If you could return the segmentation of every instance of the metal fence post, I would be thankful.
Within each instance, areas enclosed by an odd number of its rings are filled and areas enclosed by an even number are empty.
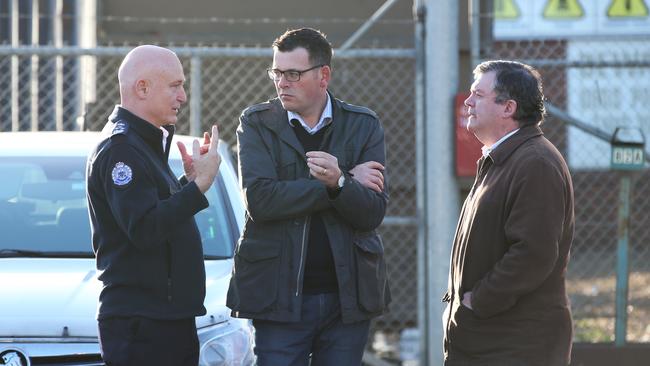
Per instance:
[[[11,86],[10,90],[11,96],[11,131],[17,131],[20,129],[19,118],[19,96],[20,92],[19,87],[19,59],[17,55],[11,55],[11,67],[10,82]],[[18,0],[12,0],[10,4],[11,22],[11,46],[14,48],[19,46],[19,9]]]
[[[618,216],[617,243],[616,293],[616,310],[615,333],[615,345],[619,347],[624,345],[626,341],[627,328],[628,280],[629,275],[628,256],[629,224],[631,181],[630,173],[623,172],[620,181]]]
[[[63,56],[55,56],[55,72],[54,111],[55,131],[64,131],[63,127],[64,105],[63,101],[64,97],[64,71]],[[59,48],[63,46],[63,0],[55,0],[55,4],[50,15],[52,20],[52,31],[55,47]]]
[[[195,136],[201,136],[201,113],[202,95],[201,91],[202,87],[201,76],[202,59],[197,55],[193,55],[191,58],[191,70],[190,117],[190,135]]]
[[[418,349],[418,360],[420,365],[428,365],[428,351],[427,353],[429,331],[428,330],[427,297],[426,264],[426,230],[425,211],[426,183],[424,172],[426,164],[425,139],[424,135],[426,116],[424,107],[425,103],[426,72],[425,67],[425,31],[426,7],[421,0],[414,0],[413,11],[416,22],[414,43],[416,52],[415,65],[415,107],[416,169],[416,194],[417,238],[417,291],[418,295],[417,320],[419,336]]]
[[[30,76],[30,107],[31,131],[38,131],[39,127],[39,88],[40,90],[38,75],[39,77],[39,59],[38,55],[31,55]],[[39,25],[40,21],[39,16],[39,0],[32,0],[31,19],[31,42],[32,46],[39,46]]]
[[[425,47],[426,51],[426,87],[424,153],[426,161],[423,167],[426,191],[424,199],[425,213],[427,290],[422,296],[427,296],[428,343],[426,350],[428,354],[428,365],[434,366],[443,364],[442,345],[443,333],[442,314],[445,306],[440,300],[448,285],[449,260],[451,245],[458,217],[459,195],[454,168],[454,127],[453,118],[454,112],[453,101],[458,88],[458,21],[459,3],[440,0],[425,0],[427,11],[437,15],[427,17],[425,21],[426,33]]]
[[[470,0],[470,51],[471,67],[473,68],[477,66],[480,62],[481,34],[481,17],[480,0]]]

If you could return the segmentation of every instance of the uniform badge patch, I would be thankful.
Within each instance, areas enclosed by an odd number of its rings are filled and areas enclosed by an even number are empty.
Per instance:
[[[115,185],[119,186],[123,186],[127,185],[133,179],[132,170],[129,166],[122,162],[117,162],[112,171],[112,178]]]

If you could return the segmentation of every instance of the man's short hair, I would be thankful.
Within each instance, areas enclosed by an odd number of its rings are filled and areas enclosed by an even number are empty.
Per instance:
[[[495,102],[501,104],[508,100],[514,100],[517,104],[517,108],[512,118],[517,121],[520,127],[542,123],[546,112],[544,105],[545,98],[543,93],[542,80],[541,76],[537,70],[530,66],[516,61],[494,60],[484,62],[478,65],[473,71],[475,78],[480,74],[495,71],[495,81],[493,89],[496,95]]]
[[[327,40],[325,34],[318,30],[310,28],[302,28],[298,29],[288,30],[273,42],[272,47],[278,51],[283,52],[290,52],[300,47],[306,49],[309,55],[309,61],[314,65],[326,65],[330,66],[332,55],[332,46]]]

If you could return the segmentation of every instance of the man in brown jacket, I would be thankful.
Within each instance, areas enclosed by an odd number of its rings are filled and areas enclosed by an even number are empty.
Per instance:
[[[465,101],[469,114],[468,128],[484,145],[475,182],[463,206],[456,231],[451,258],[448,291],[443,300],[449,303],[443,316],[445,365],[485,365],[512,366],[516,365],[567,366],[570,360],[572,336],[572,320],[565,285],[568,257],[574,231],[574,207],[572,183],[568,167],[558,150],[544,137],[540,127],[545,112],[541,78],[538,72],[530,66],[510,61],[489,61],[478,65],[474,71],[475,78],[470,95]]]

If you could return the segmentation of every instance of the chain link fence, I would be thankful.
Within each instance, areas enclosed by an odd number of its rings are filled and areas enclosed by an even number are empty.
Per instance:
[[[541,72],[548,102],[598,133],[588,133],[556,115],[550,114],[543,126],[546,135],[561,151],[569,164],[574,182],[576,225],[568,275],[568,287],[575,324],[574,342],[610,342],[615,341],[617,264],[617,244],[622,238],[621,226],[629,222],[629,273],[620,273],[629,277],[628,305],[624,311],[627,316],[627,342],[650,342],[650,248],[650,173],[647,158],[643,170],[632,174],[610,169],[610,143],[595,135],[612,136],[617,127],[636,127],[642,129],[647,139],[650,135],[650,108],[647,103],[650,98],[650,37],[644,37],[610,40],[601,38],[595,39],[583,38],[575,40],[515,40],[494,42],[483,57],[487,59],[512,59],[531,64]],[[621,182],[626,174],[631,174],[632,183],[629,220],[619,217]]]
[[[367,106],[378,113],[385,129],[391,197],[387,217],[381,229],[385,244],[393,300],[390,313],[375,320],[369,347],[388,358],[396,358],[400,331],[417,326],[417,235],[415,200],[415,104],[414,87],[415,61],[411,50],[375,49],[336,54],[332,64],[334,72],[331,90],[335,96],[351,103]],[[638,126],[650,137],[650,107],[646,104],[650,97],[650,39],[610,41],[582,39],[577,41],[555,40],[526,40],[498,41],[484,47],[483,59],[505,58],[519,60],[536,66],[543,75],[548,102],[598,131],[611,135],[617,126]],[[543,126],[546,135],[566,157],[573,174],[576,212],[576,231],[568,277],[568,283],[575,323],[575,340],[579,342],[609,342],[614,340],[616,284],[616,253],[619,236],[618,222],[620,181],[626,173],[612,171],[609,166],[610,144],[551,114]],[[100,130],[118,99],[117,69],[128,48],[64,49],[6,49],[0,52],[0,130]],[[247,106],[274,97],[275,91],[265,72],[271,61],[271,52],[268,48],[252,49],[178,48],[185,70],[189,101],[182,110],[177,126],[180,133],[189,134],[196,119],[200,122],[199,131],[215,122],[219,124],[221,137],[234,148],[239,113]],[[650,342],[650,238],[650,173],[647,162],[644,170],[633,174],[629,224],[629,281],[627,342]]]
[[[417,327],[417,279],[416,256],[417,228],[415,224],[415,150],[414,119],[415,103],[413,80],[415,62],[411,50],[384,50],[378,49],[335,54],[333,61],[333,78],[330,89],[335,96],[350,103],[367,106],[377,112],[385,130],[387,149],[387,167],[390,189],[390,200],[386,219],[380,230],[383,236],[389,268],[391,292],[394,300],[389,313],[375,320],[369,347],[377,347],[385,356],[396,357],[396,341],[402,328]],[[21,130],[101,130],[114,106],[119,103],[119,90],[117,80],[117,70],[128,48],[100,48],[93,50],[67,49],[30,49],[0,53],[0,99],[13,102],[0,104],[0,131]],[[177,125],[178,133],[190,134],[193,115],[200,111],[200,131],[207,130],[212,123],[218,123],[221,137],[234,149],[236,144],[235,132],[241,111],[248,106],[275,97],[275,88],[265,73],[272,60],[271,49],[232,49],[228,50],[191,48],[176,48],[185,69],[188,103],[182,108]],[[64,65],[59,74],[52,65],[58,62]],[[62,87],[56,89],[57,80],[65,80]],[[191,110],[194,103],[201,111]],[[32,119],[38,120],[37,126],[32,124]],[[57,112],[62,120],[57,122]],[[39,62],[31,62],[35,56]],[[245,56],[235,55],[244,52]]]

